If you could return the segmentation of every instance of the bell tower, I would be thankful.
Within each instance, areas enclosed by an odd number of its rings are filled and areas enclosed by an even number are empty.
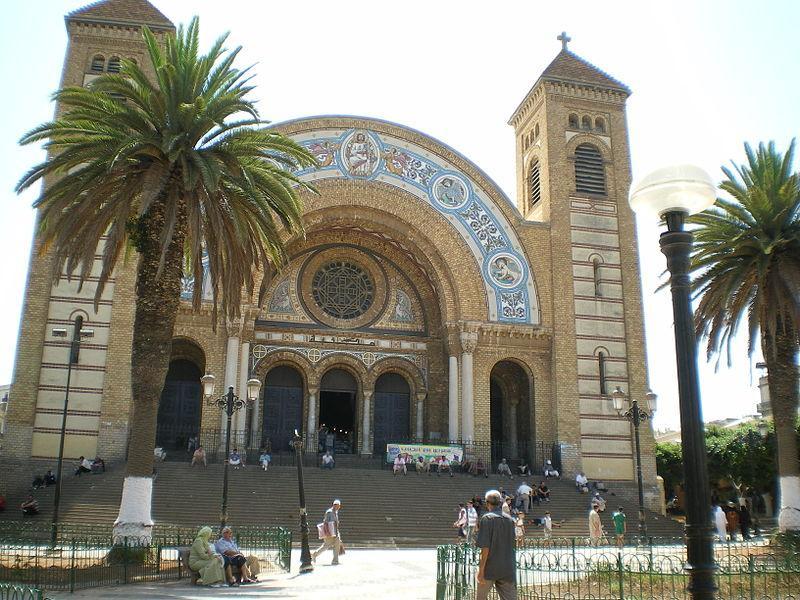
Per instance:
[[[62,412],[67,391],[66,380],[70,371],[69,403],[66,424],[65,457],[94,456],[98,447],[103,447],[105,460],[124,458],[127,435],[127,407],[130,402],[130,386],[122,382],[111,383],[104,373],[124,372],[126,359],[129,371],[131,339],[129,330],[133,314],[133,289],[135,266],[118,266],[98,304],[94,307],[95,281],[93,276],[80,288],[75,281],[53,281],[53,262],[50,254],[40,252],[40,241],[34,240],[25,297],[7,421],[7,457],[14,460],[49,459],[58,455]],[[119,72],[122,59],[137,61],[149,75],[153,74],[142,35],[142,26],[147,24],[158,40],[175,29],[171,21],[146,0],[102,0],[67,14],[65,18],[68,40],[60,87],[84,86],[103,73]],[[82,347],[79,362],[70,359],[69,346],[77,318],[83,324],[83,335],[91,334]],[[100,264],[96,255],[94,269],[99,274]],[[52,185],[54,180],[48,179],[43,185]],[[62,108],[56,105],[55,111],[58,115]]]
[[[590,478],[633,480],[634,468],[630,424],[613,410],[609,395],[618,385],[635,398],[642,399],[647,390],[642,303],[634,216],[627,202],[631,176],[625,105],[631,91],[627,86],[569,50],[570,39],[565,32],[558,36],[562,48],[538,79],[508,121],[515,128],[517,156],[517,205],[525,220],[548,223],[552,266],[554,379],[558,437],[564,447],[564,466],[568,473],[583,469]],[[655,485],[652,430],[643,428],[644,471],[649,484]]]

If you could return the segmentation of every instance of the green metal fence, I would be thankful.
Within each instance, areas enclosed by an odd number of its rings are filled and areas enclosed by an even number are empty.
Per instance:
[[[61,524],[56,533],[56,543],[52,544],[52,531],[48,525],[36,527],[26,523],[18,525],[16,529],[9,522],[0,525],[0,581],[26,584],[45,589],[73,590],[86,588],[140,582],[178,579],[189,575],[179,559],[179,550],[191,545],[200,527],[160,526],[155,527],[151,540],[127,538],[116,544],[112,543],[111,526],[84,524]],[[291,564],[291,532],[283,528],[244,527],[235,529],[235,539],[243,554],[259,558],[262,573],[289,572]]]
[[[550,547],[519,549],[516,554],[518,597],[522,600],[563,598],[573,600],[688,599],[684,554],[679,551],[671,554],[668,547],[631,546],[619,549],[612,547],[599,548],[583,545],[570,544]],[[780,556],[770,553],[767,545],[747,551],[717,554],[719,598],[758,600],[797,600],[800,596],[800,555]],[[437,564],[437,600],[471,600],[475,597],[479,550],[466,545],[438,547]],[[672,546],[672,550],[679,550],[680,546]]]
[[[44,600],[44,596],[42,590],[36,588],[11,584],[9,583],[0,583],[0,600]]]

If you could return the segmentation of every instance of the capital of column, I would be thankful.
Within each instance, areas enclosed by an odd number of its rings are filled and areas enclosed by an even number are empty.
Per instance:
[[[313,396],[315,397],[318,395],[319,391],[319,387],[318,387],[312,386],[314,387],[308,387],[307,391],[309,396]]]
[[[366,389],[362,390],[363,398],[368,401],[371,397],[374,391],[373,389]]]
[[[460,337],[461,327],[456,323],[448,323],[443,329],[443,336],[446,341],[447,351],[450,356],[455,356],[459,354],[460,350]]]
[[[477,346],[478,339],[478,335],[477,331],[462,331],[460,334],[460,342],[461,348],[463,353],[468,354],[473,354]]]
[[[418,402],[424,402],[428,395],[427,391],[422,391],[424,392],[418,392],[416,393],[416,397]]]

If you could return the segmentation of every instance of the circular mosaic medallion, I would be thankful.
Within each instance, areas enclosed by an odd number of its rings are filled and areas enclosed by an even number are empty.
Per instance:
[[[327,314],[334,318],[348,320],[354,319],[364,314],[370,307],[374,300],[374,286],[368,274],[362,269],[353,263],[346,260],[337,260],[329,263],[318,269],[312,280],[312,295],[317,305]]]
[[[431,189],[434,200],[441,206],[447,209],[457,209],[463,207],[466,203],[468,199],[468,189],[466,183],[460,178],[454,175],[446,174],[439,177],[434,181]]]
[[[489,260],[488,267],[488,272],[492,280],[499,286],[503,288],[512,288],[519,284],[523,277],[523,269],[516,257],[508,253],[498,253]]]

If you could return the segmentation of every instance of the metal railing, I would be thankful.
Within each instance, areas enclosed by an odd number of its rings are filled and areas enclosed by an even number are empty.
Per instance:
[[[546,460],[551,460],[555,469],[562,471],[560,444],[545,441],[529,442],[521,441],[514,445],[496,441],[474,441],[419,438],[409,437],[402,439],[393,439],[388,443],[438,445],[455,445],[463,447],[465,458],[471,461],[479,460],[493,473],[502,458],[506,459],[515,472],[521,461],[526,461],[534,474],[540,474]],[[197,430],[182,428],[158,428],[158,442],[166,453],[166,460],[190,461],[193,449],[198,445],[203,446],[208,463],[218,463],[224,461],[225,433],[222,429],[205,429]],[[257,464],[261,448],[268,448],[274,466],[295,466],[295,454],[292,447],[275,447],[267,432],[233,430],[231,434],[231,448],[237,448],[247,464]],[[383,453],[364,456],[357,450],[349,453],[337,452],[338,445],[332,448],[327,448],[314,431],[310,438],[304,433],[303,465],[307,467],[319,466],[319,455],[330,449],[336,456],[347,456],[348,467],[386,468]]]
[[[0,522],[0,581],[34,586],[38,588],[68,590],[149,581],[174,580],[189,575],[179,559],[179,550],[191,546],[200,527],[157,525],[150,540],[127,538],[116,544],[112,543],[110,525],[86,524],[59,524],[56,544],[51,543],[51,528],[46,524]],[[277,572],[289,572],[291,565],[291,532],[285,528],[242,527],[235,529],[235,539],[243,554],[259,558],[262,573]]]
[[[516,553],[518,598],[525,600],[567,598],[572,600],[650,598],[688,599],[685,550],[681,544],[627,546],[622,548],[579,545],[570,539],[569,544],[555,542],[550,546],[519,548]],[[716,554],[718,598],[773,600],[797,599],[800,588],[800,555],[775,555],[768,545],[753,546],[744,544],[732,551],[733,544],[723,544]],[[466,545],[450,545],[437,548],[437,600],[471,600],[475,597],[477,572],[480,554],[479,549]]]
[[[33,587],[17,585],[8,583],[0,583],[0,600],[44,600],[44,594],[42,590]]]

